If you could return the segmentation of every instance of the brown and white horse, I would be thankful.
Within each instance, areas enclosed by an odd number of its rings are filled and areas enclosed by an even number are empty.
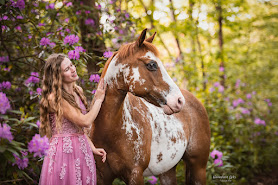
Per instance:
[[[158,52],[155,46],[151,42],[153,41],[155,34],[145,40],[147,28],[141,34],[137,41],[123,46],[107,61],[101,77],[108,85],[105,98],[100,111],[94,123],[94,127],[91,138],[96,147],[101,147],[105,149],[107,153],[107,161],[103,164],[100,158],[96,157],[98,185],[110,185],[115,178],[120,178],[127,184],[134,185],[132,184],[144,185],[144,176],[159,175],[160,179],[162,185],[169,185],[176,184],[176,175],[175,168],[178,162],[183,159],[186,165],[186,184],[206,184],[206,166],[209,154],[210,142],[210,131],[208,117],[205,109],[199,101],[188,91],[179,89],[167,73],[162,63],[158,57]]]

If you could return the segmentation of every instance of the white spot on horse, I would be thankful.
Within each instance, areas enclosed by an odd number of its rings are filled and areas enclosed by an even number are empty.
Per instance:
[[[109,65],[107,71],[105,75],[104,80],[108,85],[112,87],[117,84],[117,78],[120,74],[121,72],[126,71],[125,69],[127,68],[127,64],[125,64],[117,63],[118,58],[116,54],[112,60]]]
[[[129,141],[134,143],[134,151],[135,155],[134,156],[134,160],[135,162],[139,161],[140,157],[141,159],[143,155],[141,149],[143,147],[142,134],[143,131],[142,128],[140,128],[139,124],[134,121],[131,114],[130,110],[132,109],[130,103],[129,104],[128,93],[126,97],[125,96],[123,111],[123,124],[121,129],[124,129]],[[133,138],[133,134],[136,134],[135,138],[134,136]],[[135,140],[133,139],[136,138]],[[136,137],[137,135],[137,139]]]
[[[125,83],[129,85],[129,91],[132,92],[133,92],[134,87],[136,82],[140,84],[141,85],[143,85],[144,84],[146,80],[142,78],[139,72],[139,68],[137,66],[136,68],[132,68],[131,73],[128,69],[128,71],[125,71],[124,75]]]
[[[140,98],[147,107],[148,110],[146,111],[145,116],[149,122],[151,126],[152,131],[151,152],[150,161],[148,167],[143,174],[145,176],[158,175],[165,172],[169,170],[173,167],[179,162],[183,155],[187,146],[187,142],[185,134],[183,128],[182,122],[177,119],[174,114],[172,115],[168,115],[164,114],[163,109],[151,104],[142,98]],[[172,138],[176,138],[174,143]]]

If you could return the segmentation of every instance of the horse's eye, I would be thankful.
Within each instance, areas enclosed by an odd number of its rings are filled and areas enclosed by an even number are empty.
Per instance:
[[[156,62],[155,61],[151,61],[147,64],[146,65],[147,69],[151,71],[156,71],[158,67]]]

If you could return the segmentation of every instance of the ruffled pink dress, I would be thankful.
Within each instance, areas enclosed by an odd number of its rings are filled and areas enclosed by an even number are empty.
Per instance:
[[[64,118],[62,120],[62,128],[59,134],[55,127],[55,116],[52,112],[51,114],[49,114],[52,131],[52,137],[50,140],[50,146],[47,155],[44,159],[39,184],[42,185],[96,185],[96,169],[94,157],[92,151],[90,147],[87,139],[83,131],[75,126],[75,124]],[[80,105],[83,114],[86,114],[86,108],[79,97]]]

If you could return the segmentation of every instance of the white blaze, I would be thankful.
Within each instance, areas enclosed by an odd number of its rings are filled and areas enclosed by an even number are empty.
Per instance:
[[[162,92],[162,96],[163,94],[166,100],[170,99],[171,97],[180,96],[182,99],[183,97],[183,96],[179,88],[178,87],[171,78],[168,74],[161,61],[158,57],[155,56],[153,52],[149,51],[142,57],[152,60],[156,61],[161,72],[163,80],[170,86],[169,92]]]

